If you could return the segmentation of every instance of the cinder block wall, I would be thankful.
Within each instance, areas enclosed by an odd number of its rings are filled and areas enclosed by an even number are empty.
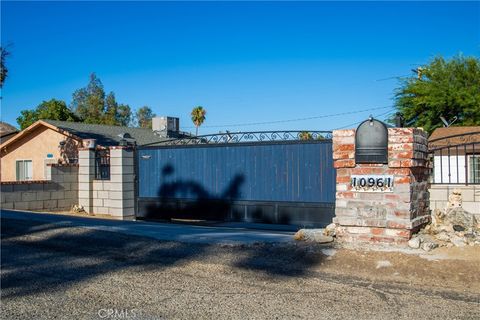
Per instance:
[[[92,149],[83,149],[79,150],[80,177],[79,178],[79,203],[89,213],[110,215],[115,218],[129,220],[135,218],[134,205],[134,153],[132,148],[120,147],[110,147],[110,180],[95,180],[95,151]]]
[[[423,130],[412,128],[388,128],[388,164],[356,164],[355,159],[355,130],[337,130],[333,132],[333,146],[334,166],[337,170],[335,221],[339,227],[338,234],[340,240],[348,242],[359,242],[404,244],[410,239],[411,235],[430,219],[429,208],[428,179],[430,171],[427,162],[427,136]],[[354,190],[351,185],[351,175],[370,175],[393,175],[394,181],[392,192],[365,192]]]
[[[6,182],[1,182],[1,209],[58,211],[69,211],[74,204],[78,203],[78,165],[63,165],[51,164],[51,180],[39,181],[28,181]]]
[[[449,196],[455,189],[459,190],[462,194],[462,207],[468,212],[473,214],[480,215],[480,185],[459,185],[437,184],[431,185],[429,190],[430,196],[430,208],[433,210],[437,209],[444,210],[447,205],[449,200]]]

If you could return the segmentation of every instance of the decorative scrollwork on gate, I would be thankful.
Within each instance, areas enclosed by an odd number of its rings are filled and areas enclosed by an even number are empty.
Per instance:
[[[330,140],[332,137],[332,131],[308,131],[305,130],[301,131],[268,131],[246,132],[230,132],[207,135],[186,137],[156,142],[155,145],[194,145],[244,143],[287,141],[317,141]]]

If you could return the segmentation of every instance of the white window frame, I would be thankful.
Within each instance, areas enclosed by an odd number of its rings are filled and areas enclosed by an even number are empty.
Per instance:
[[[33,180],[33,160],[29,159],[17,159],[16,158],[15,163],[16,181],[26,181]],[[23,174],[25,178],[26,179],[20,179],[18,170],[17,170],[19,161],[20,162],[23,163],[23,167],[24,172]],[[31,173],[30,171],[31,176],[30,177],[26,177],[25,167],[24,165],[26,162],[30,162],[31,164]]]
[[[480,154],[474,154],[476,155],[471,154],[467,154],[468,156],[468,183],[471,184],[480,184]],[[474,163],[475,164],[473,160],[475,158],[476,163],[478,167],[478,171],[473,168]],[[474,169],[476,171],[476,173],[474,177],[473,173]],[[475,177],[475,181],[474,180]]]

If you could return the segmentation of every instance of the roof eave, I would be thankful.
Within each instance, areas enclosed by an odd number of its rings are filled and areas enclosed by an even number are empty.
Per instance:
[[[34,123],[28,127],[18,133],[16,136],[12,138],[0,145],[0,150],[2,150],[16,141],[17,141],[31,132],[35,129],[41,126],[44,126],[57,132],[78,141],[82,141],[82,139],[72,134],[66,130],[64,130],[51,124],[47,122],[42,120],[39,120]]]

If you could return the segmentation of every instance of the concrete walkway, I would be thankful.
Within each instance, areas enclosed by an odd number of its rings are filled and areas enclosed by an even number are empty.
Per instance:
[[[27,220],[44,222],[56,227],[81,227],[93,229],[154,238],[160,240],[175,241],[191,243],[212,243],[217,244],[224,243],[249,244],[257,242],[289,242],[293,241],[293,232],[285,231],[261,230],[257,230],[246,228],[242,228],[240,224],[235,224],[235,227],[217,226],[201,226],[138,221],[123,221],[73,216],[56,214],[22,211],[0,210],[1,218],[6,219]],[[252,225],[245,224],[247,227]]]

